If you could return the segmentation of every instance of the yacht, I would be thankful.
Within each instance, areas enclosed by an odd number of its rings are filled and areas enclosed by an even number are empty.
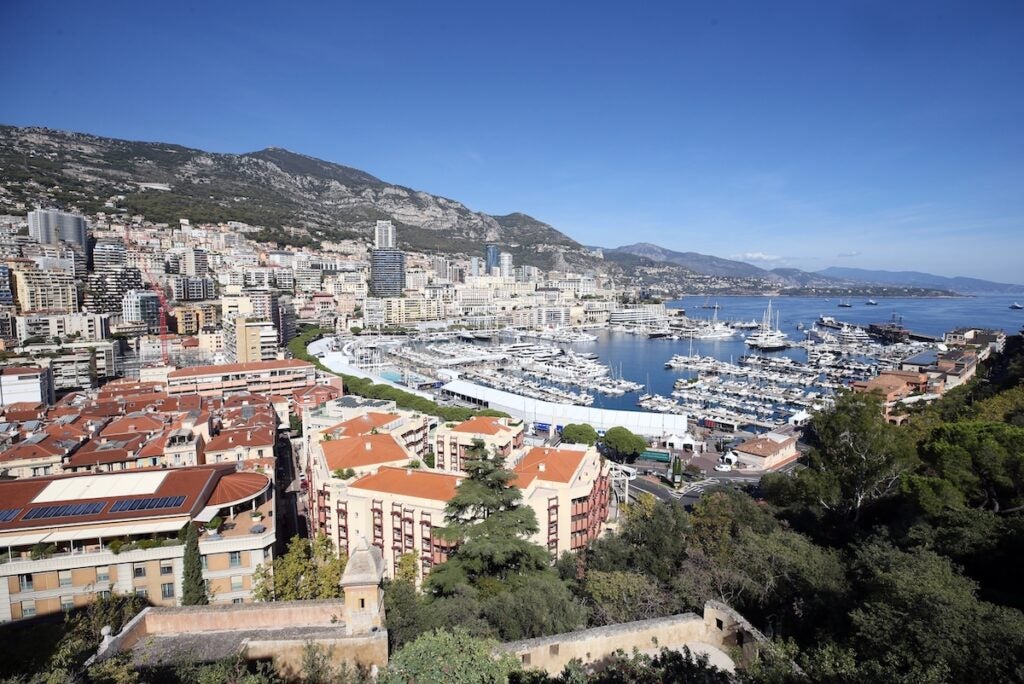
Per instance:
[[[1009,308],[1015,310],[1020,310],[1024,309],[1024,305],[1022,305],[1018,302],[1013,302],[1015,303],[1011,304]]]
[[[773,326],[771,318],[772,311],[771,300],[770,300],[761,324],[756,332],[750,335],[744,340],[745,344],[753,348],[765,351],[774,351],[786,349],[792,345],[784,332]]]
[[[873,299],[869,299],[868,301],[867,299],[866,305],[873,306],[877,306],[878,302],[877,301]]]
[[[847,300],[845,301],[841,301],[838,305],[838,307],[843,308],[852,308],[853,305]]]

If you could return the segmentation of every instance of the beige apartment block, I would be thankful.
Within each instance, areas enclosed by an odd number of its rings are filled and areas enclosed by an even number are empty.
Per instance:
[[[0,482],[0,550],[0,622],[69,610],[111,593],[137,593],[158,606],[178,606],[182,592],[184,546],[178,534],[188,524],[201,526],[199,546],[211,604],[251,602],[254,572],[263,562],[272,558],[275,541],[274,492],[270,479],[260,473],[238,472],[232,464],[189,468],[46,477]],[[225,520],[219,534],[201,528],[216,516]]]

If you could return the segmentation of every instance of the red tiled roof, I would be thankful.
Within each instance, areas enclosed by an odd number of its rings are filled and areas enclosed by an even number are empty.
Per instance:
[[[569,483],[585,458],[588,452],[575,450],[535,447],[529,451],[523,459],[513,470],[517,475],[517,486],[524,487],[535,478],[552,482]]]
[[[490,417],[479,416],[466,420],[452,428],[453,431],[466,433],[494,435],[504,432],[510,431],[513,429],[501,423],[500,418]]]
[[[446,502],[454,496],[461,478],[455,475],[418,470],[389,467],[381,467],[376,473],[364,476],[352,483],[349,487]]]
[[[54,527],[54,518],[24,520],[24,515],[32,508],[70,503],[109,502],[99,514],[77,516],[61,520],[60,524],[73,525],[88,523],[105,523],[114,521],[166,517],[185,513],[194,514],[207,504],[208,492],[213,492],[215,483],[222,477],[234,472],[234,464],[220,464],[166,470],[166,475],[156,491],[148,494],[130,495],[120,495],[104,498],[81,499],[70,501],[55,501],[36,504],[31,503],[50,482],[61,479],[83,477],[116,478],[135,473],[146,472],[145,469],[96,474],[78,474],[0,481],[0,499],[7,508],[19,508],[23,510],[10,521],[0,523],[0,533],[29,528]],[[140,499],[169,496],[186,496],[185,501],[177,508],[125,511],[113,513],[109,511],[113,500],[130,499]]]
[[[277,360],[218,365],[190,367],[171,371],[168,375],[168,379],[186,378],[237,373],[256,372],[292,368],[314,368],[313,364],[297,359],[287,359],[283,360]]]
[[[218,482],[206,505],[210,506],[217,505],[225,505],[230,503],[248,500],[262,493],[270,485],[270,480],[267,476],[260,473],[248,471],[250,472],[234,472],[223,476]]]
[[[218,435],[212,437],[206,448],[206,453],[232,450],[239,446],[247,448],[258,447],[273,447],[275,440],[274,428],[265,426],[254,426],[222,430]]]
[[[360,436],[321,442],[321,446],[329,470],[355,468],[397,461],[407,460],[411,457],[390,434],[361,435]]]
[[[389,424],[401,417],[397,414],[373,412],[369,412],[360,416],[339,423],[328,428],[327,432],[335,433],[339,431],[346,436],[352,436],[368,434]]]

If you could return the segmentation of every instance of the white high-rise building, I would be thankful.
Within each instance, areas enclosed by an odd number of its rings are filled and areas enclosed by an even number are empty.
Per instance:
[[[202,249],[189,249],[184,253],[184,257],[181,262],[183,275],[196,277],[200,277],[208,275],[209,269],[209,257],[206,251]]]
[[[50,209],[38,209],[28,213],[29,235],[37,242],[45,244],[55,244],[61,241],[67,242],[81,250],[84,255],[87,251],[88,241],[88,225],[85,217]]]
[[[500,276],[504,278],[508,278],[513,276],[513,258],[512,254],[506,252],[502,252],[499,257],[499,264]]]
[[[395,236],[395,228],[390,220],[377,220],[375,228],[375,238],[374,245],[376,249],[392,249],[396,247]]]

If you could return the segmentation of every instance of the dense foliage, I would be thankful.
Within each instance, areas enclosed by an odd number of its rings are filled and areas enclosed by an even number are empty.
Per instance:
[[[342,596],[340,581],[345,568],[347,558],[336,553],[330,540],[322,535],[310,540],[296,536],[291,539],[286,553],[273,559],[271,568],[262,564],[254,574],[253,596],[258,600],[297,600],[337,598]]]
[[[204,579],[202,575],[202,564],[198,542],[198,534],[195,525],[187,524],[185,532],[185,545],[183,559],[182,605],[205,605],[209,602]]]

